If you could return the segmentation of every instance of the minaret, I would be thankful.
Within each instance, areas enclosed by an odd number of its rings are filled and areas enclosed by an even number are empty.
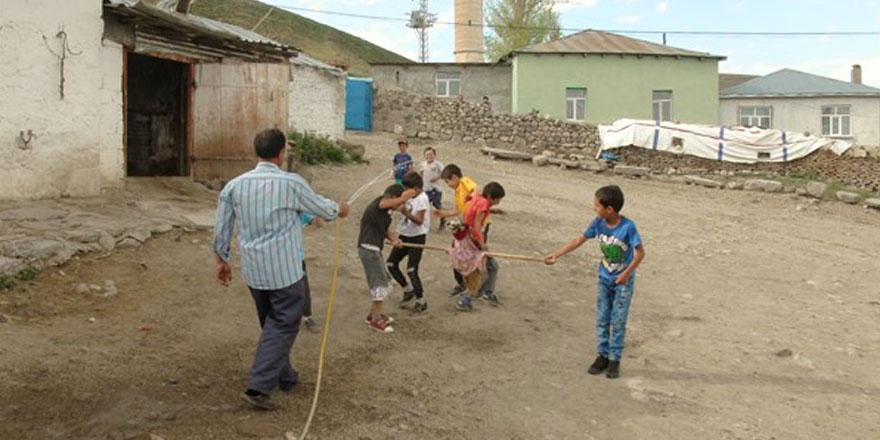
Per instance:
[[[485,62],[485,53],[483,29],[483,0],[455,0],[454,10],[455,14],[455,45],[454,54],[456,63],[480,63]]]

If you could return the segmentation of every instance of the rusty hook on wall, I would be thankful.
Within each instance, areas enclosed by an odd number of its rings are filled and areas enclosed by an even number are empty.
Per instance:
[[[19,148],[23,150],[27,150],[31,149],[30,144],[34,137],[34,133],[30,129],[26,131],[20,131],[19,138]]]

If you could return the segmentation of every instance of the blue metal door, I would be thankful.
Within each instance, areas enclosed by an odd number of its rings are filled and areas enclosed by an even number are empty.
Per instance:
[[[346,82],[345,128],[348,130],[367,131],[372,131],[372,109],[373,105],[372,86],[372,78],[353,78],[349,77]]]

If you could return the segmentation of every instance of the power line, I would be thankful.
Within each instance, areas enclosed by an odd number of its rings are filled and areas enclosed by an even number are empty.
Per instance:
[[[684,30],[641,30],[619,29],[595,29],[606,32],[623,34],[676,35],[705,36],[729,36],[733,37],[754,36],[783,37],[837,36],[847,37],[880,36],[880,31],[805,31],[783,32],[747,31],[706,31]],[[273,5],[277,8],[293,11],[309,12],[330,15],[377,20],[404,22],[409,22],[410,18],[403,18],[362,14],[300,7]],[[532,30],[557,30],[563,32],[577,32],[587,30],[587,28],[580,28],[524,26],[515,26],[493,25],[487,23],[479,24],[449,21],[436,21],[434,24],[470,27],[474,26],[495,29]]]

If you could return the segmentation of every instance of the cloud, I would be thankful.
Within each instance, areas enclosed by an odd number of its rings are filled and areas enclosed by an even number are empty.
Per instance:
[[[555,9],[560,12],[566,11],[579,8],[589,8],[593,7],[597,4],[599,0],[563,0],[555,5]]]
[[[657,14],[658,13],[664,13],[668,9],[669,3],[668,1],[661,1],[663,2],[658,3],[656,7]]]
[[[621,16],[617,17],[616,21],[620,23],[629,24],[634,24],[640,21],[641,20],[641,16],[631,15],[623,15],[625,16]]]

